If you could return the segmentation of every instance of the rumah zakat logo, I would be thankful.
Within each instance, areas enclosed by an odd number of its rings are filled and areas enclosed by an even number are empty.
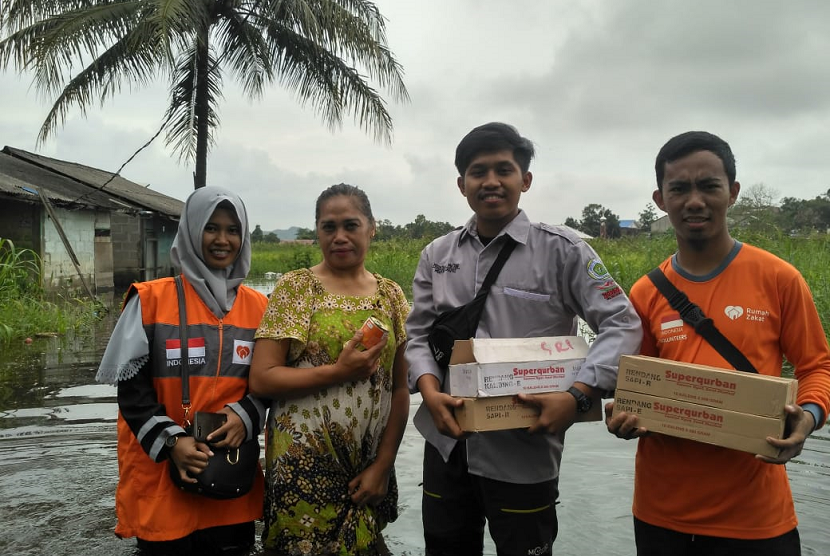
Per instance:
[[[237,364],[250,365],[251,363],[253,348],[253,342],[241,340],[234,340],[233,355],[232,363]]]
[[[724,311],[725,315],[731,319],[731,320],[735,320],[741,317],[744,313],[743,307],[739,306],[730,306],[725,307]]]

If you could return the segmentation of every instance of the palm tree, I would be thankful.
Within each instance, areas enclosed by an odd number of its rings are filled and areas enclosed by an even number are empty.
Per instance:
[[[302,105],[310,104],[330,128],[340,127],[344,111],[351,112],[361,128],[372,132],[375,140],[391,143],[392,121],[384,100],[369,80],[388,90],[396,101],[408,100],[401,67],[386,44],[385,20],[373,3],[365,0],[10,0],[0,2],[0,67],[12,64],[19,71],[34,71],[34,88],[55,101],[39,131],[38,142],[44,141],[64,122],[70,106],[77,105],[84,114],[90,105],[116,95],[125,84],[145,86],[160,77],[170,83],[170,102],[161,128],[166,130],[166,141],[183,161],[195,162],[194,180],[196,189],[206,184],[207,155],[219,123],[217,105],[221,97],[223,75],[230,75],[250,98],[259,98],[269,84],[277,82],[291,90]]]

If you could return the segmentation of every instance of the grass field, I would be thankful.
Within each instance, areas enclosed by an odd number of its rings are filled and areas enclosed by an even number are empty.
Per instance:
[[[740,240],[767,250],[794,265],[802,274],[811,288],[826,332],[830,330],[830,236],[798,237],[744,234],[739,230],[732,235]],[[622,288],[628,292],[635,281],[657,265],[676,250],[674,236],[670,233],[651,237],[634,237],[610,240],[594,239],[589,241]],[[428,240],[397,240],[373,243],[366,261],[367,269],[397,282],[411,300],[411,282],[421,251]],[[260,280],[265,272],[284,272],[313,265],[320,261],[321,255],[317,246],[256,243],[254,247],[250,280]]]
[[[40,270],[40,265],[36,254],[30,250],[17,248],[10,240],[0,238],[0,344],[9,340],[33,335],[39,333],[55,333],[62,334],[71,328],[78,328],[92,321],[97,317],[100,307],[94,303],[67,296],[48,297],[39,286],[36,278]]]

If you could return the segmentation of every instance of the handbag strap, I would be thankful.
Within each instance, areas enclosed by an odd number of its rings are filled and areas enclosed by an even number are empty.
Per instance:
[[[179,327],[181,366],[182,392],[182,407],[184,411],[184,416],[185,424],[189,424],[188,416],[191,406],[189,394],[189,376],[190,372],[189,365],[186,306],[184,289],[181,275],[176,275],[175,279],[177,290],[177,294],[179,318]]]
[[[729,341],[716,327],[711,318],[706,317],[701,308],[689,300],[685,293],[677,289],[667,278],[659,267],[648,272],[648,277],[659,291],[665,296],[672,308],[678,311],[683,321],[693,326],[696,332],[714,347],[719,354],[737,370],[758,373],[758,371],[736,346]]]
[[[510,235],[505,235],[505,243],[499,252],[496,259],[485,277],[480,289],[475,298],[487,296],[491,287],[495,281],[498,275],[517,244],[515,240]]]

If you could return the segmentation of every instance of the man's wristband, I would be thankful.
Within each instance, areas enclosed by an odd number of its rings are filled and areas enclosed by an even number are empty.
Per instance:
[[[812,414],[814,418],[814,427],[813,431],[818,430],[824,423],[823,413],[819,405],[814,403],[807,403],[802,406],[803,410]]]

